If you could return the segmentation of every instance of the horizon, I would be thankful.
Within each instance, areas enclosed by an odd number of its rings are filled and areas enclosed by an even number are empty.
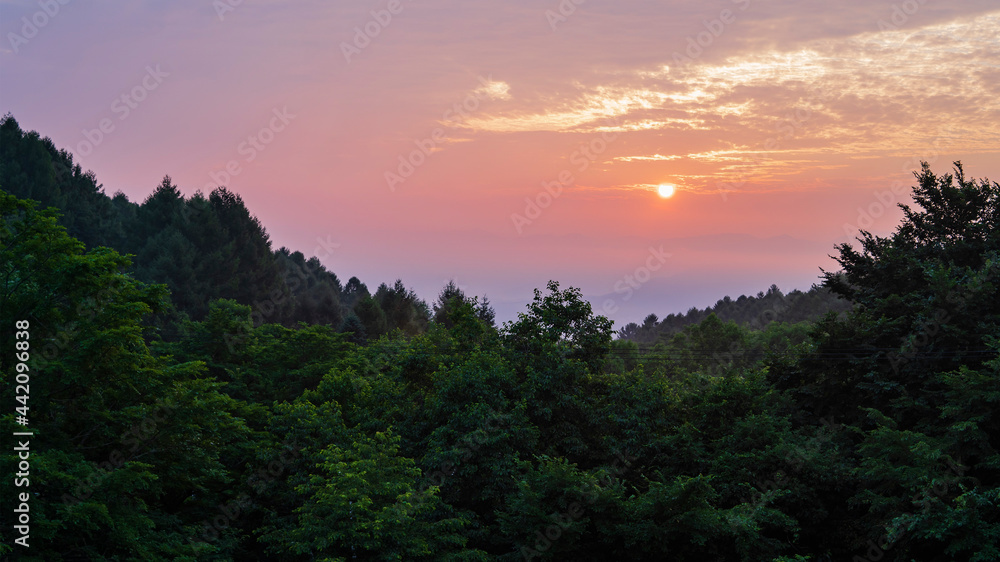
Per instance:
[[[471,6],[450,2],[415,4],[393,0],[356,6],[208,2],[199,7],[58,4],[51,14],[37,1],[4,4],[0,110],[72,154],[84,170],[93,170],[108,195],[120,190],[138,204],[169,174],[185,196],[226,184],[267,227],[273,245],[312,256],[325,247],[321,261],[344,282],[354,275],[372,288],[400,279],[430,305],[450,279],[471,295],[488,295],[500,321],[512,320],[550,279],[581,289],[595,309],[620,327],[654,313],[661,317],[778,286],[786,293],[818,283],[821,268],[837,266],[828,256],[859,227],[881,235],[894,230],[922,159],[942,174],[960,159],[970,177],[1000,178],[998,132],[990,127],[1000,114],[996,31],[1000,12],[991,2],[885,4],[847,3],[818,14],[811,5],[767,5],[752,0],[631,6],[591,1]],[[628,282],[646,266],[650,277],[636,287]],[[664,183],[674,186],[670,198],[656,193]]]

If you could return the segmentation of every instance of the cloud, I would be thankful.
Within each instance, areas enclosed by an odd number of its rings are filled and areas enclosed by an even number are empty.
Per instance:
[[[866,31],[843,37],[802,40],[792,49],[769,49],[735,54],[718,61],[678,65],[667,62],[649,67],[585,75],[556,92],[480,114],[466,124],[480,133],[522,133],[548,131],[570,133],[647,131],[664,135],[679,135],[696,131],[717,132],[717,140],[707,150],[639,153],[609,156],[609,160],[623,164],[692,160],[716,164],[716,174],[745,176],[751,172],[759,185],[807,169],[820,171],[844,168],[855,155],[910,156],[943,144],[956,153],[995,152],[1000,136],[994,126],[1000,116],[1000,66],[996,57],[1000,11],[976,16],[936,22],[921,27]],[[833,154],[842,161],[830,161]]]
[[[672,155],[666,156],[657,154],[646,156],[620,156],[613,158],[613,160],[622,162],[641,161],[666,161],[675,160],[682,157],[679,155]]]
[[[487,82],[474,90],[473,95],[487,98],[491,100],[502,100],[506,101],[511,99],[510,90],[510,86],[506,82],[500,81],[488,80]]]

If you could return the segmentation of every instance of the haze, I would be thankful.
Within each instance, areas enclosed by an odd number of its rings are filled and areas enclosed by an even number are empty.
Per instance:
[[[859,226],[882,234],[894,228],[921,158],[943,171],[957,158],[978,177],[1000,177],[997,122],[1000,115],[1000,11],[994,1],[821,2],[817,1],[503,2],[422,1],[298,2],[247,0],[234,6],[227,2],[68,2],[43,19],[39,2],[4,2],[0,28],[5,36],[0,64],[0,108],[13,114],[24,129],[41,131],[97,175],[109,195],[119,190],[140,203],[168,173],[187,196],[223,184],[240,194],[267,228],[274,244],[316,255],[344,280],[354,274],[371,287],[400,278],[430,302],[449,278],[471,295],[488,294],[501,320],[510,320],[549,278],[577,287],[618,326],[653,312],[661,315],[778,285],[785,291],[814,284],[837,242],[850,241]],[[677,186],[670,199],[656,195],[662,182]]]

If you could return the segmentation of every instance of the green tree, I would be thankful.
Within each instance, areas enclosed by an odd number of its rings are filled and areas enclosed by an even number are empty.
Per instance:
[[[536,288],[533,302],[529,304],[527,313],[520,313],[517,321],[505,324],[503,331],[507,347],[516,353],[527,355],[539,354],[543,349],[558,349],[565,357],[582,361],[594,372],[598,372],[611,346],[612,321],[602,316],[593,316],[590,303],[584,300],[579,289],[571,287],[561,292],[558,282],[550,281],[547,287],[550,294],[544,296]]]
[[[854,301],[856,306],[844,320],[830,315],[814,327],[812,349],[795,362],[774,361],[769,365],[771,380],[795,399],[796,416],[830,415],[848,427],[853,437],[849,457],[857,462],[824,507],[858,523],[858,530],[846,526],[831,537],[858,552],[874,547],[873,556],[891,550],[894,559],[986,560],[996,555],[982,545],[994,543],[998,464],[992,401],[996,392],[996,338],[1000,330],[1000,299],[997,294],[1000,212],[1000,185],[968,179],[959,163],[955,163],[955,173],[937,176],[924,163],[912,195],[919,209],[902,206],[905,218],[893,234],[884,238],[862,231],[857,249],[847,244],[838,247],[842,272],[824,272],[825,284],[834,292]]]
[[[465,550],[462,532],[467,523],[467,518],[451,516],[433,488],[421,492],[416,489],[421,473],[412,460],[398,455],[398,438],[387,432],[368,437],[355,435],[348,446],[330,445],[316,454],[314,471],[303,484],[296,487],[296,492],[305,497],[303,506],[296,509],[297,520],[293,528],[266,534],[265,538],[290,552],[324,560],[486,560],[481,554]]]
[[[362,298],[355,304],[353,312],[359,320],[364,330],[365,336],[370,339],[376,339],[388,332],[388,324],[386,316],[378,302],[375,298],[369,296]]]
[[[395,284],[391,287],[384,283],[380,285],[374,296],[381,310],[384,311],[388,330],[400,329],[405,334],[410,336],[426,331],[430,317],[430,312],[425,302],[419,299],[413,291],[406,289],[401,280],[396,280]]]
[[[167,290],[161,285],[148,286],[124,274],[129,259],[101,246],[84,253],[84,245],[68,236],[52,210],[37,211],[33,202],[18,200],[0,190],[0,341],[11,342],[16,319],[30,323],[30,428],[45,439],[34,439],[31,451],[32,537],[34,547],[21,560],[89,559],[94,560],[183,558],[196,552],[187,538],[199,521],[210,516],[230,483],[226,468],[239,454],[247,428],[234,414],[240,406],[219,391],[222,384],[205,378],[201,362],[175,363],[151,355],[143,337],[143,318],[166,307]],[[14,403],[13,367],[3,364],[0,397],[8,403]],[[18,457],[9,453],[2,456],[3,470],[12,472]],[[11,413],[1,418],[7,431],[17,431]],[[14,497],[10,481],[5,479],[4,493]],[[3,529],[5,543],[10,544],[10,530]]]
[[[39,133],[22,131],[15,118],[8,113],[0,119],[0,186],[11,195],[38,201],[45,207],[53,206],[63,210],[64,214],[59,217],[60,224],[66,227],[70,235],[82,241],[90,248],[102,245],[119,248],[130,226],[117,211],[117,207],[106,195],[92,172],[84,172],[67,151],[57,149],[50,139],[40,137]]]

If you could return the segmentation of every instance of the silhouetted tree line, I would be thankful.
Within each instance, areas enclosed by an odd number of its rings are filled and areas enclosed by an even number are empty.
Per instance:
[[[668,339],[688,326],[700,323],[713,314],[723,321],[730,321],[754,329],[762,329],[772,322],[794,323],[815,321],[830,312],[845,313],[852,307],[850,302],[823,286],[814,285],[807,291],[794,290],[785,294],[773,283],[766,292],[762,291],[755,296],[742,295],[735,300],[728,296],[718,300],[714,306],[703,309],[693,307],[684,314],[669,314],[661,320],[654,314],[648,315],[641,324],[628,323],[618,331],[618,337],[642,344],[649,344]]]
[[[138,279],[150,283],[164,283],[173,295],[171,308],[161,314],[159,324],[165,337],[175,336],[174,326],[182,317],[200,321],[208,313],[210,301],[228,299],[253,306],[255,323],[276,323],[290,328],[301,322],[327,325],[353,334],[354,341],[366,341],[398,329],[408,336],[425,331],[430,320],[430,307],[397,279],[394,285],[381,284],[373,294],[354,276],[344,285],[314,257],[308,259],[301,253],[282,248],[272,252],[269,236],[260,221],[250,213],[239,196],[223,187],[185,199],[168,175],[141,204],[132,203],[119,191],[109,198],[92,173],[82,171],[69,152],[56,149],[50,139],[23,130],[9,113],[0,122],[0,183],[8,193],[62,210],[59,220],[69,234],[90,248],[105,246],[134,256],[130,272]]]

